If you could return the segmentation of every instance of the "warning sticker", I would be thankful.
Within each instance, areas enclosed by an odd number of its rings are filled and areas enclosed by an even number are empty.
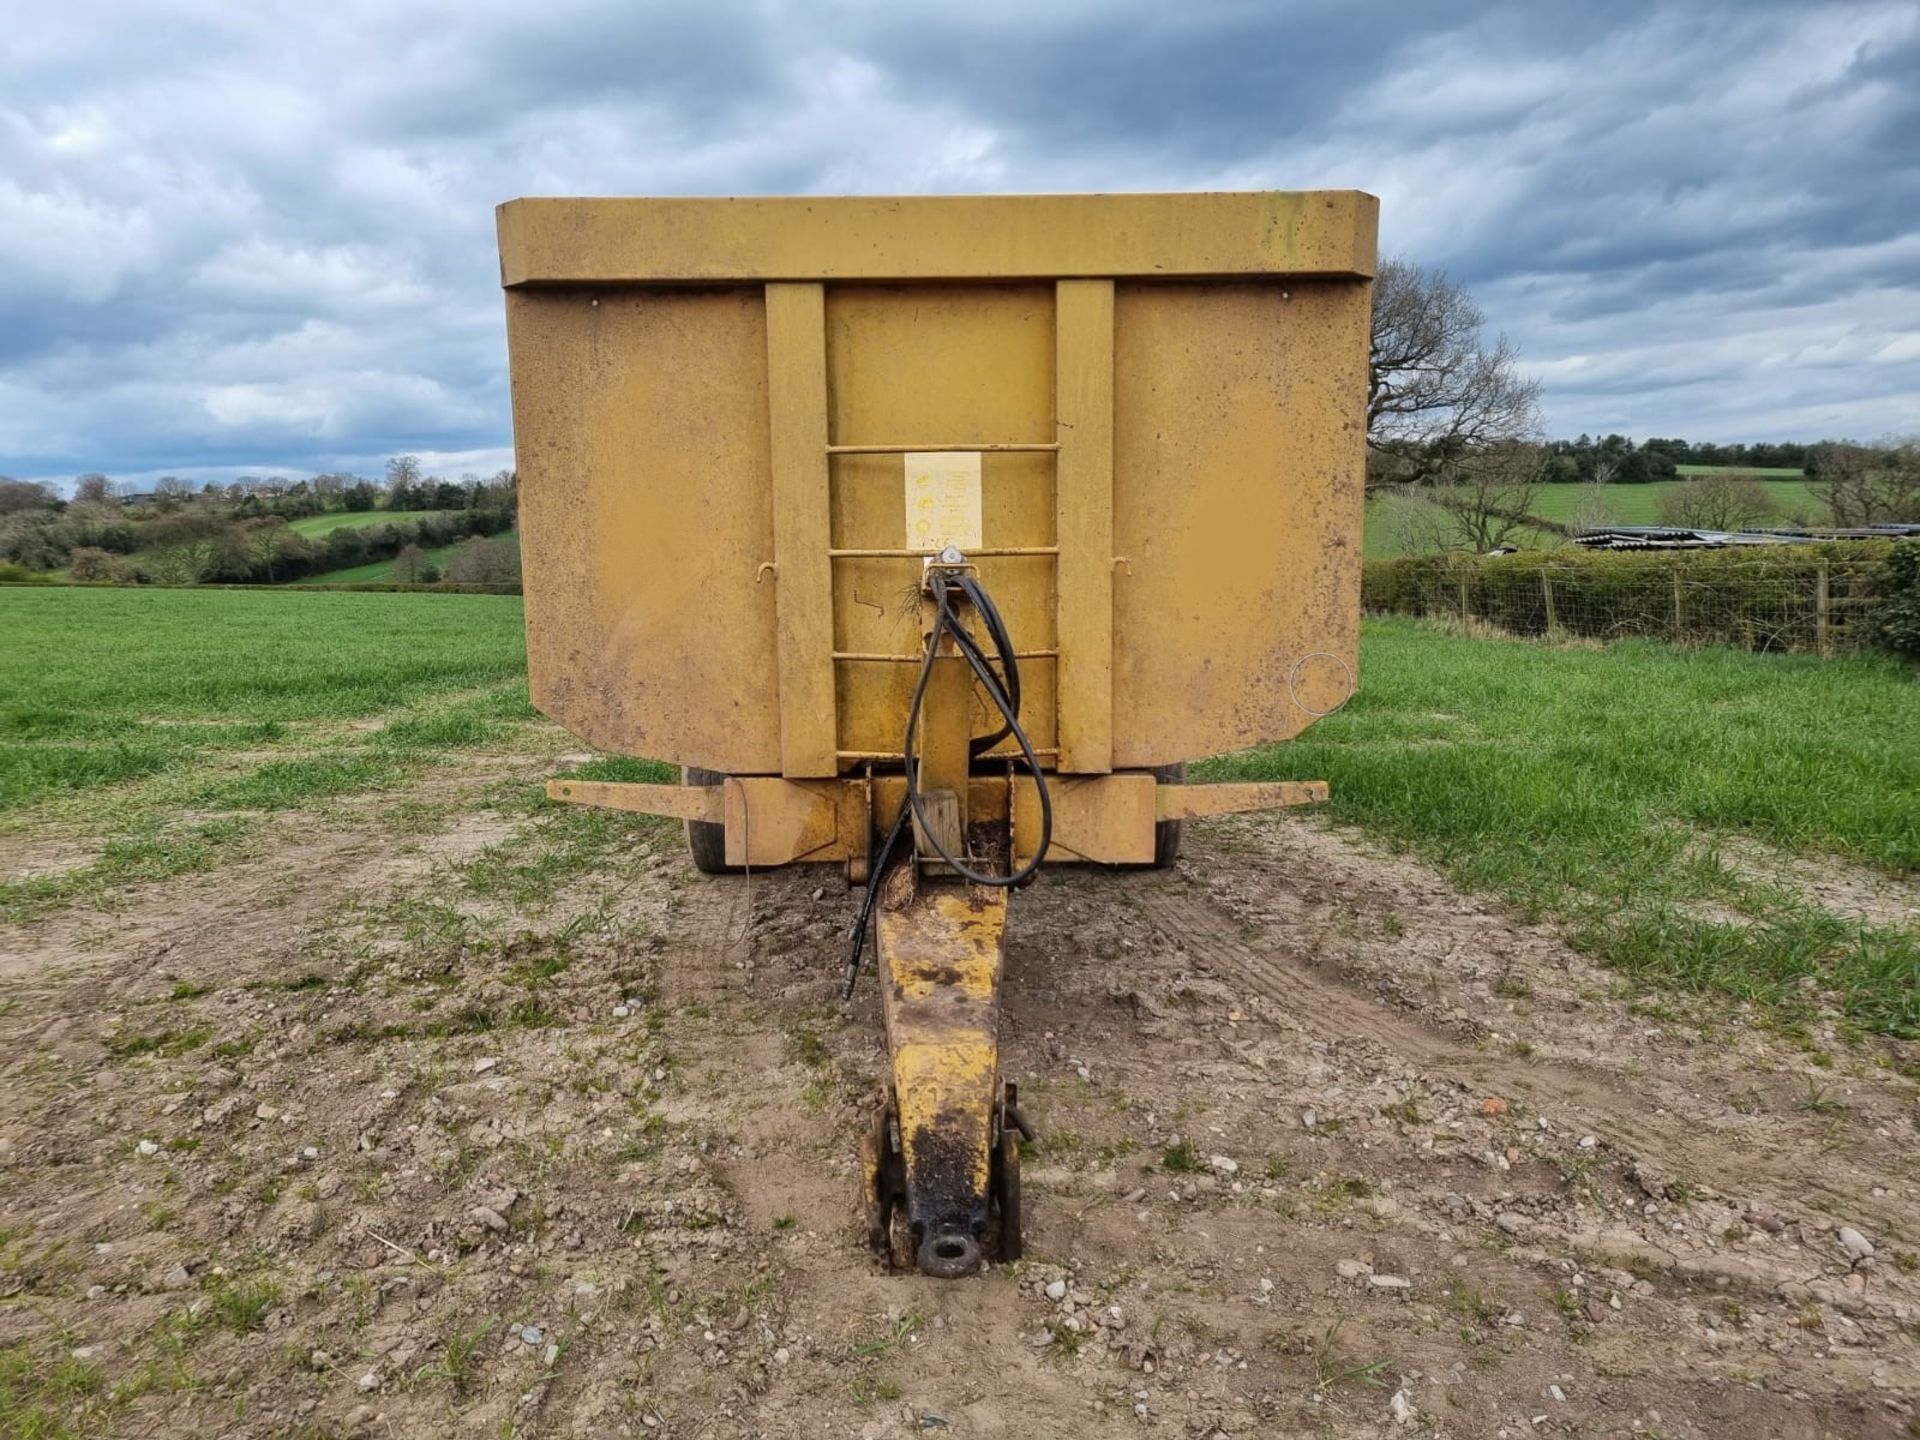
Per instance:
[[[905,455],[906,548],[936,553],[951,544],[968,551],[982,546],[981,452],[910,452]]]

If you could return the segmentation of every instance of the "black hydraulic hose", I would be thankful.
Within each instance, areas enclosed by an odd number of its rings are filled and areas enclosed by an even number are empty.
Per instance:
[[[954,871],[971,883],[1008,889],[1023,883],[1037,871],[1051,843],[1053,820],[1051,800],[1036,754],[1020,722],[1016,710],[974,643],[960,647],[1019,745],[1027,767],[1035,781],[1042,812],[1041,838],[1026,865],[1008,875],[994,876],[972,870],[944,847],[922,809],[911,745],[927,674],[918,686],[903,746],[908,783],[908,802],[934,850]],[[953,613],[945,584],[936,585],[935,594],[940,614],[932,640],[936,642],[943,629],[953,631],[957,636],[967,634]]]
[[[851,932],[843,998],[851,996],[858,975],[868,929],[879,892],[910,817],[916,817],[933,848],[960,876],[973,883],[1004,888],[1021,884],[1036,872],[1050,846],[1053,826],[1052,800],[1035,752],[1019,720],[1021,690],[1015,651],[1001,616],[984,587],[973,577],[961,575],[951,579],[980,613],[996,649],[1005,679],[996,674],[978,642],[954,613],[946,579],[935,579],[936,618],[912,697],[902,749],[908,796],[870,865],[866,893]],[[1020,746],[1021,758],[1034,779],[1043,813],[1040,841],[1028,863],[1010,875],[996,876],[973,871],[947,850],[927,823],[920,799],[912,741],[941,640],[950,634],[1003,722],[997,732],[970,740],[969,754],[980,754],[1011,734]]]

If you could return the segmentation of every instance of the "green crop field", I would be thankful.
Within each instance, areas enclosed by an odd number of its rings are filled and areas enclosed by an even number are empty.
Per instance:
[[[0,836],[52,828],[98,848],[99,859],[84,869],[0,883],[0,913],[57,902],[75,893],[211,866],[244,842],[260,813],[400,783],[445,748],[489,743],[510,722],[527,719],[521,603],[513,597],[206,590],[11,588],[0,590],[0,625],[9,639],[0,650]]]
[[[1865,1029],[1920,1036],[1920,933],[1911,927],[1863,925],[1816,905],[1777,875],[1791,861],[1903,874],[1920,867],[1920,677],[1910,664],[1869,657],[1833,661],[1625,643],[1604,650],[1464,635],[1415,620],[1373,620],[1364,631],[1361,693],[1342,711],[1294,742],[1197,766],[1205,778],[1330,779],[1333,816],[1433,860],[1466,888],[1495,893],[1527,913],[1554,919],[1582,946],[1632,976],[1793,1012],[1808,976],[1834,988],[1849,1019]],[[1759,865],[1741,862],[1751,846],[1770,857]]]
[[[374,583],[383,583],[391,580],[393,563],[391,557],[309,577],[299,583],[310,585],[340,585]],[[452,551],[453,546],[443,546],[423,551],[424,558],[443,570]]]
[[[1207,778],[1329,778],[1333,818],[1434,861],[1459,883],[1551,920],[1632,982],[1748,1002],[1789,1021],[1813,1002],[1799,982],[1817,977],[1860,1030],[1920,1035],[1920,939],[1912,929],[1836,916],[1766,868],[1776,861],[1901,874],[1920,866],[1920,686],[1912,666],[1868,657],[1829,661],[1626,643],[1606,650],[1465,635],[1415,621],[1378,620],[1364,628],[1361,694],[1296,742],[1201,764]],[[84,864],[0,880],[0,917],[29,918],[74,903],[113,904],[131,883],[217,869],[242,854],[271,817],[392,792],[487,753],[568,743],[526,705],[521,601],[515,597],[250,591],[1,588],[0,606],[0,839],[18,845],[49,837],[90,857]],[[567,823],[615,840],[635,818],[570,811]],[[613,758],[595,764],[601,775],[666,778],[667,768]]]
[[[290,528],[309,539],[316,540],[322,539],[333,530],[343,528],[362,528],[394,522],[416,521],[436,512],[415,510],[399,511],[372,510],[356,512],[333,512],[303,517],[290,522]]]
[[[1681,464],[1674,467],[1680,476],[1696,476],[1729,473],[1751,475],[1763,478],[1780,479],[1798,479],[1804,476],[1804,470],[1797,467],[1762,467],[1701,465]]]
[[[1620,524],[1650,525],[1660,523],[1659,498],[1685,482],[1665,481],[1646,484],[1610,485],[1601,488],[1600,495],[1605,502],[1607,519]],[[1818,517],[1824,506],[1805,481],[1798,478],[1768,478],[1760,481],[1775,504],[1781,522],[1800,511]],[[1561,522],[1570,519],[1586,488],[1568,484],[1541,485],[1536,491],[1532,512],[1544,518]],[[1753,472],[1796,476],[1799,472]]]

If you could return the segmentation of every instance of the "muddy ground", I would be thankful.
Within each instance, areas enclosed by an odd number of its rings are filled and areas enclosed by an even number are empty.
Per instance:
[[[1454,891],[1432,872],[1298,817],[1192,825],[1179,868],[1156,874],[1053,871],[1013,903],[1002,1059],[1042,1137],[1027,1163],[1028,1259],[955,1284],[890,1274],[865,1250],[855,1199],[855,1141],[878,1091],[884,1053],[871,974],[850,1007],[836,993],[852,894],[827,870],[701,879],[668,826],[642,823],[575,843],[566,864],[515,864],[557,841],[548,816],[498,799],[543,770],[521,756],[417,796],[276,821],[244,862],[0,933],[0,1422],[62,1416],[76,1435],[496,1436],[1905,1436],[1920,1413],[1920,1199],[1914,1178],[1916,1088],[1904,1056],[1829,1033],[1792,1034],[1625,989],[1554,936]]]

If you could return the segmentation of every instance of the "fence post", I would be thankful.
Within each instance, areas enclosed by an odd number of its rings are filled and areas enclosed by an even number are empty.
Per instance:
[[[1683,633],[1683,589],[1680,571],[1676,566],[1672,574],[1673,630],[1673,637],[1677,642]]]
[[[1554,598],[1551,581],[1547,572],[1543,569],[1541,575],[1541,582],[1545,607],[1546,630],[1550,634],[1558,629]]]
[[[1468,580],[1466,575],[1463,571],[1459,582],[1460,602],[1460,616],[1463,623],[1470,619],[1468,588]]]
[[[1821,657],[1830,657],[1832,652],[1830,628],[1830,598],[1829,565],[1824,560],[1818,567],[1816,574],[1815,597],[1815,619],[1816,645]]]

